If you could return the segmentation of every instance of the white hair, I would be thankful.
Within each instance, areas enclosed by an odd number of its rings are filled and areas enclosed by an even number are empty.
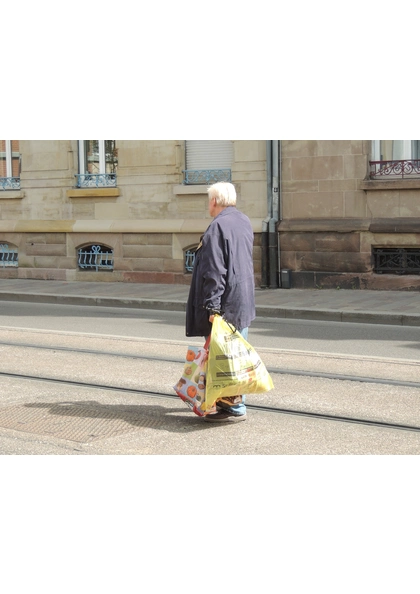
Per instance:
[[[235,188],[233,184],[226,182],[218,182],[209,187],[207,191],[209,199],[215,198],[217,205],[224,206],[235,206],[237,197]]]

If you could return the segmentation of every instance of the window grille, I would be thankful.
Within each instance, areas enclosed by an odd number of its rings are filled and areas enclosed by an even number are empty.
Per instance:
[[[374,268],[374,272],[378,274],[383,274],[383,273],[400,275],[405,274],[420,274],[420,248],[373,248]]]
[[[20,188],[20,178],[14,177],[0,177],[0,190],[19,190]]]
[[[420,160],[396,160],[392,161],[370,161],[370,178],[375,179],[386,178],[390,179],[395,178],[403,179],[410,178],[416,178],[420,177]]]
[[[97,271],[102,270],[113,270],[114,265],[113,256],[113,250],[103,245],[89,245],[78,250],[78,265],[81,270],[93,270]]]
[[[192,273],[195,261],[195,257],[197,246],[196,247],[185,250],[185,272],[188,273]]]
[[[117,181],[116,174],[79,174],[75,175],[77,188],[90,188],[117,187]]]
[[[192,184],[197,185],[211,185],[218,182],[231,182],[231,169],[207,169],[205,170],[184,170],[184,180],[183,184],[186,185]]]
[[[2,268],[9,267],[18,267],[18,252],[17,248],[12,248],[7,244],[0,244],[0,265]]]

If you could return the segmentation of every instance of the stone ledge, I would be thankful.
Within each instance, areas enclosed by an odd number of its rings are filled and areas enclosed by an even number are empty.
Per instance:
[[[372,221],[371,219],[289,219],[281,221],[278,225],[278,231],[283,233],[292,232],[309,232],[313,233],[328,232],[346,233],[353,232],[392,233],[416,233],[420,234],[420,217],[402,217],[400,218],[376,218]]]
[[[395,189],[400,190],[405,190],[420,189],[420,179],[405,179],[391,180],[364,180],[360,182],[359,189],[366,191],[387,191]]]
[[[6,190],[4,191],[0,191],[0,199],[7,200],[19,199],[23,199],[25,196],[25,192],[21,190]]]
[[[295,232],[341,232],[364,231],[368,231],[371,223],[370,219],[353,218],[355,219],[337,218],[322,218],[318,219],[285,219],[280,222],[278,226],[278,232],[286,232],[290,231]]]
[[[409,218],[391,218],[375,219],[375,221],[370,224],[369,230],[373,233],[415,233],[420,234],[420,218],[415,218],[411,217]]]
[[[173,233],[177,234],[192,233],[204,233],[212,220],[203,218],[201,219],[175,219],[171,220],[153,219],[90,219],[68,220],[0,220],[0,233],[137,233]],[[250,219],[254,233],[261,233],[261,219]]]
[[[74,188],[76,189],[67,190],[66,194],[68,198],[88,198],[92,197],[96,198],[105,197],[117,197],[121,194],[119,188]]]
[[[173,188],[173,195],[196,195],[207,194],[207,190],[209,186],[205,185],[175,185]]]

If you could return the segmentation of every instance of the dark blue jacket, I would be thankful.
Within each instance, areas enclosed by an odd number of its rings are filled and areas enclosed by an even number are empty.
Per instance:
[[[239,330],[248,327],[255,317],[255,292],[253,262],[253,231],[249,218],[234,207],[230,205],[220,212],[214,219],[203,236],[196,255],[186,312],[186,336],[208,336],[211,331],[211,325],[208,320],[209,315],[206,307],[221,309],[227,321],[231,323]]]

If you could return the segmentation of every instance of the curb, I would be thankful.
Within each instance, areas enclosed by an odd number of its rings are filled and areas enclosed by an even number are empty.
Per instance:
[[[366,311],[362,312],[313,308],[297,308],[256,305],[257,317],[297,320],[306,320],[393,325],[420,327],[420,314],[401,314],[373,311]],[[160,299],[103,297],[80,295],[61,295],[45,293],[20,293],[0,292],[0,301],[64,304],[83,306],[92,306],[175,311],[185,311],[186,307],[185,301],[168,300]]]
[[[420,314],[397,314],[385,312],[369,311],[350,311],[326,309],[308,308],[292,308],[268,306],[257,307],[257,316],[272,318],[293,319],[350,323],[361,323],[408,326],[420,326]]]
[[[175,311],[185,311],[186,303],[179,301],[171,301],[151,299],[101,297],[81,295],[60,295],[44,293],[40,294],[32,293],[34,294],[16,294],[0,292],[0,300],[4,301],[63,304],[108,307],[122,307],[142,309],[149,309]]]

